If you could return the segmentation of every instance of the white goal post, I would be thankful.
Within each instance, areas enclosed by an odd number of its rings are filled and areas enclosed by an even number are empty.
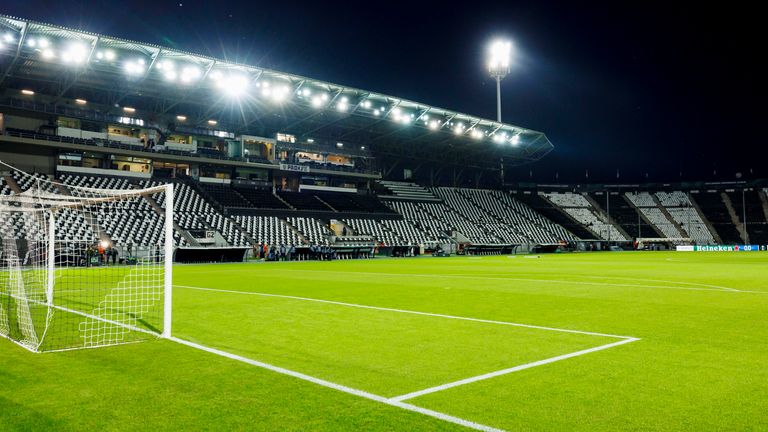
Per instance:
[[[173,184],[131,184],[126,179],[100,178],[97,183],[108,188],[89,187],[94,177],[68,176],[62,183],[49,180],[46,176],[13,170],[3,178],[0,200],[0,335],[33,352],[43,352],[100,347],[171,336],[172,322],[172,267],[175,242]]]

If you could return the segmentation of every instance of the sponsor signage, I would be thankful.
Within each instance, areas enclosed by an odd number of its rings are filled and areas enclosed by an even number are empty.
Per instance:
[[[292,164],[285,164],[281,163],[280,166],[280,170],[286,171],[303,172],[309,172],[310,170],[308,166]]]
[[[675,250],[686,252],[692,251],[705,252],[743,252],[764,251],[768,250],[768,245],[697,245],[695,246],[687,245],[677,246]]]

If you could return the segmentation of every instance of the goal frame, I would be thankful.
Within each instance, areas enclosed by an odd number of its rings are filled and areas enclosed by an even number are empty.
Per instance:
[[[164,194],[164,201],[163,248],[163,287],[162,291],[163,305],[163,327],[160,333],[151,332],[128,325],[119,325],[134,331],[154,334],[161,338],[172,338],[173,307],[173,265],[174,243],[174,183],[165,184],[141,189],[115,190],[92,188],[77,188],[81,190],[90,190],[94,192],[114,192],[116,197],[84,199],[88,203],[93,204],[118,200],[122,197],[130,197],[155,194],[159,192]],[[49,309],[61,309],[55,304],[56,284],[56,217],[58,210],[75,207],[81,205],[83,201],[56,202],[51,199],[52,203],[48,208],[38,210],[47,221],[43,223],[48,242],[46,246],[47,256],[45,262],[48,277],[45,281],[45,305]],[[29,351],[37,353],[63,351],[75,349],[97,348],[102,346],[90,347],[75,347],[56,350],[41,350],[39,345],[35,348],[25,345],[9,335],[0,334],[5,338]],[[109,323],[109,320],[82,313],[66,310],[74,313]],[[15,199],[23,201],[27,199],[17,194]]]

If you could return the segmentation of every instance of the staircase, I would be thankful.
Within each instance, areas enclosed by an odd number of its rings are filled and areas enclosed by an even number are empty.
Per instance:
[[[675,228],[680,234],[680,238],[690,237],[685,229],[676,221],[660,201],[656,195],[652,193],[651,196],[658,209],[661,211],[664,216]]]
[[[604,209],[587,193],[582,193],[582,194],[594,209],[599,210],[596,214],[598,218],[603,220],[606,224],[613,225],[626,239],[632,239],[632,237],[625,231],[623,227],[612,218],[609,213],[609,209]]]
[[[720,192],[721,199],[722,199],[728,211],[731,221],[738,231],[742,241],[746,242],[747,238],[745,227],[743,223],[740,220],[736,212],[732,202],[729,196],[724,192]]]
[[[640,216],[641,220],[649,227],[653,230],[654,233],[657,238],[661,238],[665,237],[658,229],[633,202],[632,200],[627,197],[626,193],[622,194],[622,196],[625,201],[630,207],[634,209],[636,213]],[[650,237],[647,235],[643,235],[639,237]]]
[[[200,246],[199,242],[186,230],[182,228],[178,225],[176,221],[173,221],[173,226],[175,231],[181,235],[190,245],[195,246]],[[164,218],[165,216],[165,211],[152,197],[147,195],[143,195],[143,197],[153,209],[157,214]]]
[[[705,217],[704,213],[696,201],[694,200],[693,196],[690,192],[686,194],[692,206],[696,211],[703,222],[712,235],[716,242],[716,243],[721,244],[723,243],[722,239],[719,234],[715,229],[711,222]],[[764,210],[768,212],[768,208],[764,201]],[[768,215],[768,213],[765,214]]]
[[[6,182],[14,193],[14,194],[18,194],[22,193],[22,191],[18,184],[16,182],[11,175],[7,175],[3,177],[5,181]]]

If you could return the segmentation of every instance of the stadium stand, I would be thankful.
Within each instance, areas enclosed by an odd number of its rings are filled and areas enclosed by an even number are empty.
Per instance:
[[[760,190],[750,189],[745,189],[743,192],[739,191],[726,190],[726,194],[730,199],[735,211],[739,224],[743,224],[746,215],[746,227],[749,243],[764,244],[768,244],[768,223],[766,220],[766,214],[764,210],[763,201],[760,196]]]
[[[427,189],[414,183],[380,180],[382,181],[376,182],[385,189],[384,190],[393,196],[402,199],[407,199],[419,201],[437,201],[438,199]]]
[[[732,218],[720,192],[716,190],[705,190],[707,191],[691,192],[694,199],[698,204],[703,214],[717,233],[721,240],[725,244],[738,244],[742,242],[741,236]]]
[[[254,242],[271,245],[300,245],[304,243],[299,234],[284,221],[277,217],[273,216],[261,216],[235,215],[232,219],[247,232]]]
[[[363,195],[355,193],[341,193],[317,192],[313,194],[335,210],[335,211],[342,212],[377,213],[392,213],[391,209],[384,205],[375,196]]]
[[[667,217],[657,203],[653,196],[647,192],[639,192],[635,193],[625,193],[626,196],[638,209],[655,228],[666,238],[686,238],[687,234],[678,229],[676,223]]]
[[[263,209],[288,209],[289,207],[285,202],[273,194],[271,190],[241,187],[243,188],[236,187],[232,188],[241,196],[246,199],[250,206]]]
[[[560,208],[574,219],[585,226],[599,239],[616,241],[620,240],[627,241],[627,237],[623,234],[613,225],[604,221],[605,215],[596,210],[588,200],[583,195],[570,192],[551,192],[542,194],[544,197]]]
[[[690,238],[697,244],[713,244],[716,242],[714,237],[686,193],[680,191],[666,192],[662,191],[655,194],[661,207],[671,216],[673,220],[686,237]]]
[[[541,197],[540,194],[534,191],[512,191],[511,194],[516,200],[529,206],[531,209],[557,225],[572,233],[577,237],[581,239],[594,239],[594,234],[587,230],[584,226],[565,214],[562,210],[547,200]]]
[[[333,209],[310,193],[296,192],[280,191],[277,195],[292,207],[298,210],[327,211],[333,211]]]
[[[617,224],[632,238],[645,237],[661,237],[661,234],[656,231],[654,226],[649,224],[633,206],[625,199],[624,194],[617,192],[601,192],[592,192],[588,194],[592,199],[592,204],[602,212],[610,215],[613,222]],[[606,195],[608,202],[606,205]]]
[[[333,234],[326,226],[316,219],[301,217],[290,217],[285,220],[300,233],[307,240],[310,245],[325,245],[329,244],[328,237]]]

